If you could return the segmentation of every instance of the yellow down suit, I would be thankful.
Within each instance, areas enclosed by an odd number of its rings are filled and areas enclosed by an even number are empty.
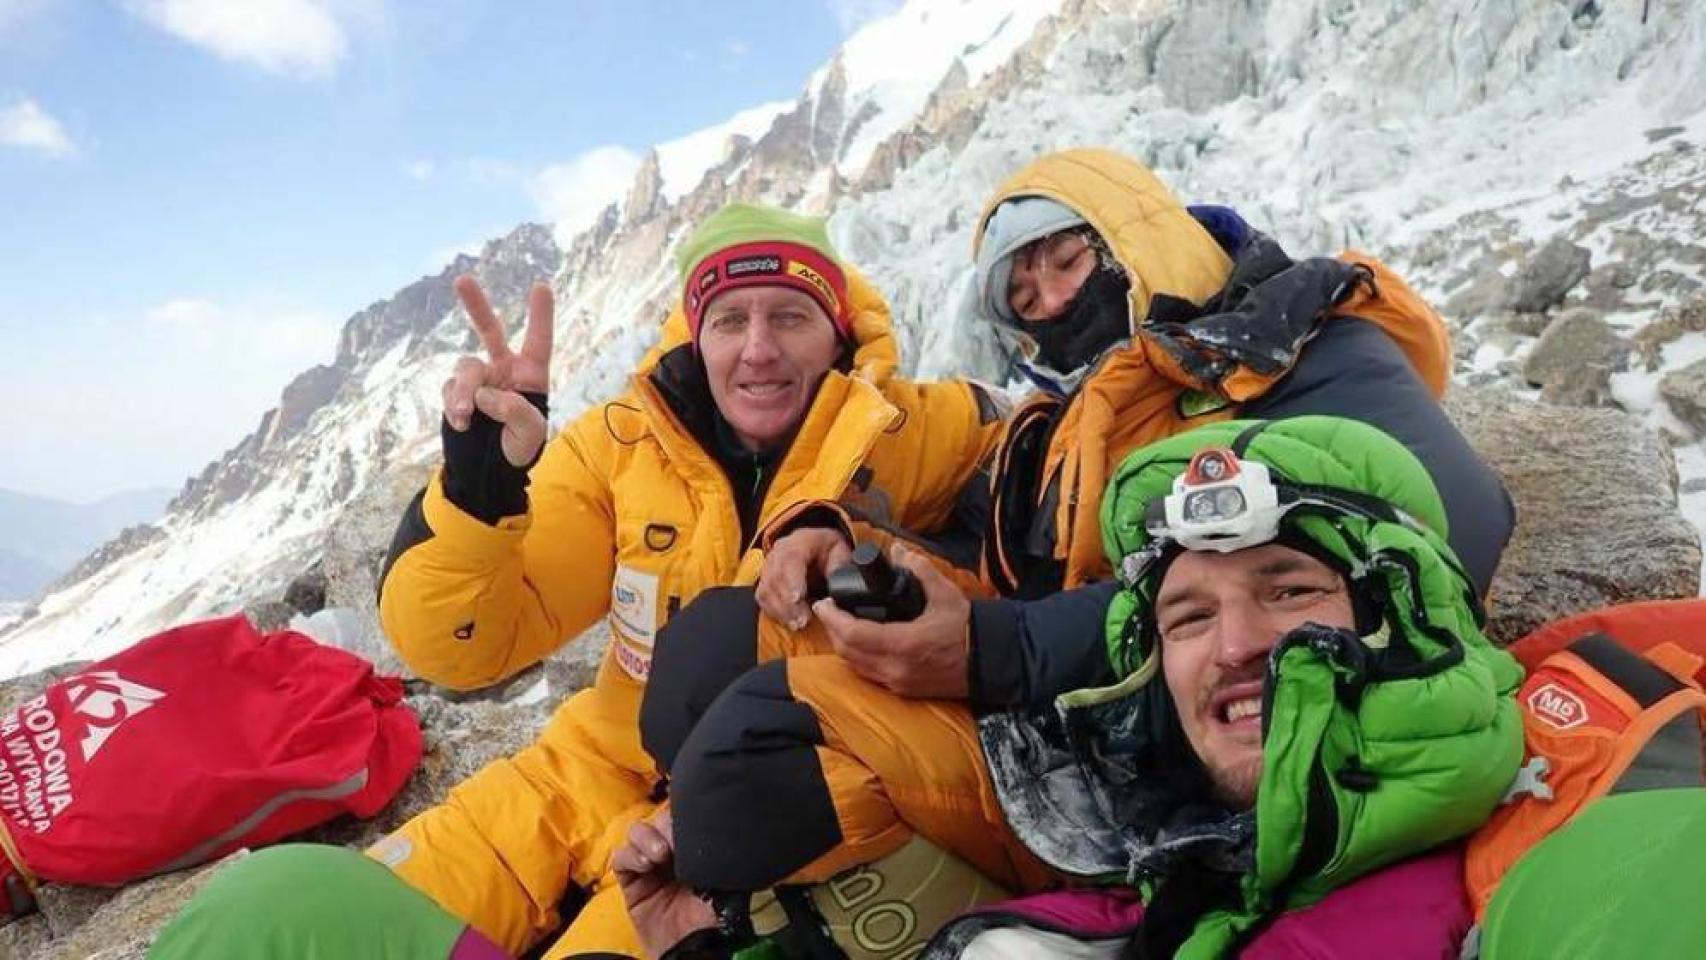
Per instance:
[[[424,678],[459,689],[489,685],[536,663],[606,616],[614,636],[593,685],[563,702],[533,745],[487,766],[369,852],[510,952],[519,953],[560,926],[559,906],[572,884],[591,894],[591,901],[545,956],[566,957],[589,951],[640,952],[607,865],[632,821],[655,808],[656,766],[639,744],[638,713],[657,631],[675,611],[711,586],[755,582],[762,557],[744,535],[729,477],[709,451],[710,398],[679,309],[665,325],[664,339],[619,397],[585,411],[549,443],[531,474],[528,510],[489,526],[447,500],[440,471],[409,510],[382,585],[381,624],[405,661]],[[759,528],[801,502],[852,498],[880,506],[903,528],[937,529],[998,438],[1001,424],[983,391],[962,382],[916,384],[892,377],[897,359],[886,302],[868,282],[849,270],[856,347],[850,369],[827,373],[790,447],[776,464],[756,516]]]

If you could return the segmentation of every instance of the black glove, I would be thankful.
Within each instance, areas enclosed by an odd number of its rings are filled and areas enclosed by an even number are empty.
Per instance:
[[[1142,332],[1163,346],[1188,374],[1210,390],[1239,365],[1267,377],[1291,369],[1305,341],[1313,334],[1330,309],[1348,298],[1370,276],[1364,267],[1330,258],[1316,258],[1298,262],[1255,287],[1229,309],[1213,311],[1183,322],[1165,320],[1148,324]]]
[[[441,420],[441,438],[444,454],[443,489],[448,500],[468,514],[493,527],[503,518],[525,513],[528,508],[527,487],[529,483],[528,472],[539,459],[539,453],[528,464],[518,467],[507,461],[501,446],[502,424],[477,409],[472,413],[468,430],[454,430],[447,420]],[[522,396],[543,414],[548,415],[548,397],[543,393],[523,392]]]

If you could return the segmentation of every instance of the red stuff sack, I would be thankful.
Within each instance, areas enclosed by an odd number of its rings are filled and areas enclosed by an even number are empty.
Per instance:
[[[0,720],[0,822],[6,857],[0,864],[0,920],[29,912],[35,880],[111,886],[209,861],[241,847],[264,845],[348,812],[364,818],[377,814],[403,785],[422,756],[422,737],[416,716],[404,703],[400,679],[376,676],[370,662],[288,630],[263,636],[242,616],[189,624],[151,637],[50,687]]]

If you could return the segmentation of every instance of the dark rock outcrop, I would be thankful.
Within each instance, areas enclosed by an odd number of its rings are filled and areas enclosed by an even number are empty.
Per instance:
[[[1562,237],[1555,237],[1523,263],[1512,283],[1505,307],[1520,312],[1539,313],[1560,305],[1568,293],[1589,274],[1592,259],[1590,251]]]
[[[326,607],[327,579],[320,563],[316,563],[312,568],[291,582],[284,594],[283,601],[299,615],[313,615]]]
[[[1448,408],[1473,445],[1503,478],[1517,506],[1518,526],[1495,578],[1489,601],[1490,635],[1505,643],[1554,618],[1611,603],[1698,595],[1701,563],[1700,537],[1678,511],[1675,460],[1665,441],[1627,414],[1610,410],[1570,408],[1532,402],[1500,389],[1457,389],[1448,400]]]
[[[1524,363],[1523,376],[1531,385],[1545,387],[1560,383],[1565,377],[1584,365],[1596,365],[1608,372],[1618,370],[1624,366],[1631,351],[1630,345],[1615,333],[1602,318],[1590,310],[1572,309],[1562,313],[1543,330]]]
[[[1699,435],[1706,435],[1706,358],[1665,374],[1660,381],[1658,388],[1659,394],[1673,413]]]

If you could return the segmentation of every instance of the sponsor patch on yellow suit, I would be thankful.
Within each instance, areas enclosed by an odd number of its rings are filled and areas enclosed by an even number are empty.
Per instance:
[[[609,620],[612,627],[616,661],[628,674],[638,680],[645,680],[648,675],[658,623],[658,576],[619,564],[613,577]]]

